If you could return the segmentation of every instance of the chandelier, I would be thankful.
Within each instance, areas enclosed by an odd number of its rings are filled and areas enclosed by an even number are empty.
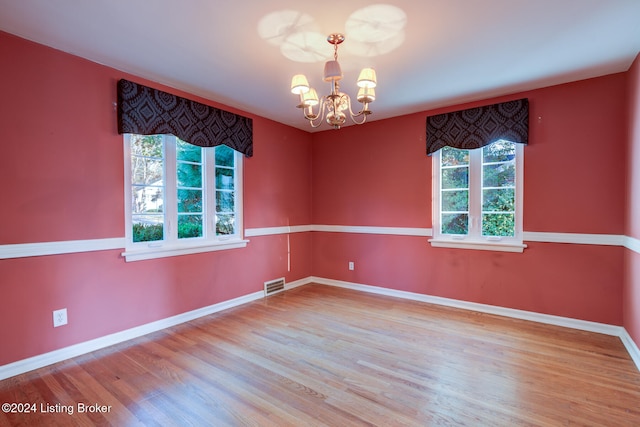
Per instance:
[[[334,59],[326,62],[324,68],[324,81],[331,83],[331,93],[319,99],[316,90],[310,87],[306,77],[301,74],[293,76],[291,84],[291,92],[300,96],[300,103],[296,108],[301,108],[305,117],[313,128],[319,127],[326,115],[326,122],[335,129],[339,129],[346,121],[348,113],[352,121],[357,124],[363,124],[370,113],[369,104],[375,100],[376,73],[373,68],[363,68],[357,81],[358,91],[356,99],[362,104],[362,108],[358,113],[354,113],[351,106],[351,98],[340,90],[339,82],[343,76],[338,60],[338,45],[345,40],[345,35],[338,33],[328,35],[327,41],[334,46]],[[313,111],[316,105],[319,105],[317,113]]]

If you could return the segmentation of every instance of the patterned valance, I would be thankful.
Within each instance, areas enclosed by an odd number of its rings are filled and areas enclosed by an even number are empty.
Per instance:
[[[529,109],[528,98],[516,100],[427,117],[427,155],[431,154],[446,146],[462,149],[473,149],[482,147],[501,139],[524,144],[528,144],[528,121]]]
[[[121,78],[118,82],[118,98],[117,113],[119,134],[130,133],[149,135],[158,134],[170,134],[174,135],[182,140],[201,147],[211,147],[223,144],[250,157],[253,153],[253,134],[252,119],[144,86]]]

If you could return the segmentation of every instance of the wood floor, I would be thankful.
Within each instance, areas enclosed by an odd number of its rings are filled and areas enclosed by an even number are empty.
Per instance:
[[[255,302],[0,382],[0,403],[28,403],[36,413],[0,413],[0,425],[228,426],[449,426],[640,426],[640,374],[618,338],[321,285],[307,285]]]

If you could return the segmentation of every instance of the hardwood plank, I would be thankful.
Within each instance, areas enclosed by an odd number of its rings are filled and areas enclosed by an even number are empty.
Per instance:
[[[171,425],[314,426],[379,425],[393,426],[456,425],[481,426],[555,426],[559,425],[608,426],[640,426],[640,375],[619,338],[531,322],[320,285],[307,285],[257,301],[0,382],[0,402],[73,407],[81,403],[111,406],[108,412],[12,414],[0,412],[0,426],[37,425],[67,425],[162,426]]]

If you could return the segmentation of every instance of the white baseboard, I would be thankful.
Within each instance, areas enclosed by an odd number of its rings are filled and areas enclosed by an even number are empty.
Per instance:
[[[293,289],[294,288],[312,283],[313,283],[313,278],[314,277],[310,276],[299,280],[287,283],[285,283],[285,290]]]
[[[564,317],[508,308],[458,300],[403,291],[349,282],[317,277],[312,277],[310,282],[396,297],[474,311],[553,325],[619,337],[627,350],[639,371],[640,371],[640,351],[624,327]]]
[[[284,284],[286,290],[309,284],[316,283],[424,302],[492,314],[549,324],[619,337],[640,371],[640,350],[628,333],[623,327],[569,318],[482,304],[367,285],[312,276]],[[21,374],[113,345],[227,309],[263,298],[265,292],[260,291],[157,321],[36,356],[0,366],[0,380]]]
[[[4,379],[75,357],[148,334],[211,314],[256,300],[264,297],[264,291],[257,292],[174,316],[105,336],[50,352],[4,365],[0,367],[0,380]]]
[[[259,291],[247,295],[191,311],[112,334],[50,352],[4,365],[0,367],[0,380],[24,373],[113,345],[189,321],[230,308],[254,301],[264,297],[264,291]],[[285,289],[290,289],[311,283],[311,277],[301,279],[285,284]]]
[[[640,350],[636,344],[626,330],[624,328],[620,338],[625,346],[630,356],[640,371]]]

